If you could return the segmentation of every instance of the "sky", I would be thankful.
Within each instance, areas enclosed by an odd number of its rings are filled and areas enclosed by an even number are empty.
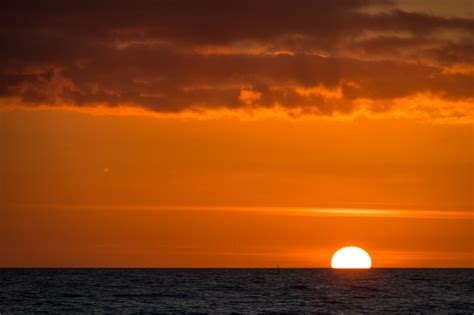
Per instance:
[[[472,1],[377,1],[363,0],[341,1],[280,0],[238,1],[196,0],[90,1],[18,1],[6,2],[0,16],[0,267],[329,267],[332,254],[341,247],[355,245],[369,251],[375,267],[474,267],[473,151],[474,95],[474,22]]]

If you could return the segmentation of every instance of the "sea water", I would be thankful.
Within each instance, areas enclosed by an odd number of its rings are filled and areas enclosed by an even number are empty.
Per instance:
[[[359,270],[303,269],[0,269],[0,313],[50,312],[63,313],[118,312],[122,313],[137,312],[239,312],[243,313],[266,312],[414,312],[430,313],[441,312],[474,313],[474,269],[381,269]]]

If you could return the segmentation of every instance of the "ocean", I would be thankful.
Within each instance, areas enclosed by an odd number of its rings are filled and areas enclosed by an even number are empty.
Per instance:
[[[41,312],[56,313],[80,313],[185,312],[214,313],[307,312],[372,312],[473,313],[474,309],[474,269],[381,269],[359,270],[305,269],[0,269],[0,314]]]

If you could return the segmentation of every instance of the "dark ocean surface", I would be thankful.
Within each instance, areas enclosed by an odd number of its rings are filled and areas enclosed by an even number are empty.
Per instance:
[[[73,269],[0,269],[0,313],[50,312],[61,313],[76,313],[107,312],[111,313],[150,312],[237,312],[241,313],[268,312],[414,312],[432,313],[437,312],[474,313],[474,269],[383,269],[361,270],[301,269]]]

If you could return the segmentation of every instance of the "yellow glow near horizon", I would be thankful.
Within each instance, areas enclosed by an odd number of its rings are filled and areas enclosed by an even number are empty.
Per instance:
[[[358,247],[350,246],[339,249],[333,256],[331,261],[331,265],[333,269],[370,269],[372,265],[371,257],[369,255],[366,251]]]

